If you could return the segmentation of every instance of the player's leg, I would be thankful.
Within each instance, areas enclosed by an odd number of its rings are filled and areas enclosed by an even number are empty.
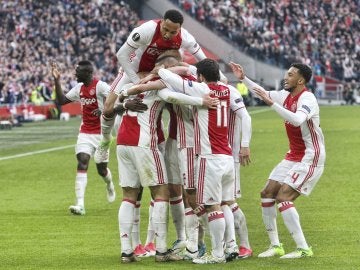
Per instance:
[[[198,162],[197,193],[197,204],[205,204],[208,217],[208,221],[209,233],[211,237],[212,249],[211,254],[202,256],[204,257],[194,259],[193,263],[201,264],[216,263],[222,263],[226,262],[223,248],[224,246],[225,223],[224,214],[221,209],[220,204],[222,200],[222,183],[218,180],[222,178],[224,171],[224,165],[226,168],[226,162],[230,161],[233,165],[233,159],[222,161],[221,163],[221,159],[207,159],[203,157],[199,157]]]
[[[85,206],[84,202],[85,192],[87,184],[87,171],[90,158],[90,155],[85,153],[79,153],[76,155],[78,163],[77,168],[77,173],[75,183],[75,188],[76,204],[69,207],[70,212],[76,215],[85,215]]]
[[[143,191],[143,187],[140,187],[140,190],[138,196],[136,200],[136,205],[134,211],[134,221],[132,229],[132,243],[134,250],[134,255],[140,257],[144,257],[148,255],[148,254],[141,242],[140,235],[140,222],[141,218],[140,216],[141,202]]]
[[[233,213],[234,219],[234,224],[235,232],[239,240],[239,258],[247,258],[252,256],[252,250],[250,246],[248,235],[248,231],[247,224],[245,216],[243,212],[236,201],[236,200],[228,204]],[[235,199],[241,198],[241,193],[240,174],[240,163],[235,161],[234,163],[235,181]]]
[[[175,227],[177,238],[172,247],[173,252],[176,253],[180,252],[186,245],[185,222],[185,211],[183,199],[182,184],[182,180],[180,177],[179,161],[178,156],[177,141],[169,137],[166,141],[164,155],[165,162],[168,179],[169,183],[168,184],[169,193],[170,211],[172,215],[173,222]]]
[[[276,198],[279,210],[282,215],[285,225],[290,233],[296,244],[297,248],[294,252],[288,253],[280,258],[288,259],[307,257],[311,257],[313,253],[311,248],[306,241],[300,222],[299,215],[293,202],[301,195],[299,194],[309,195],[320,178],[323,171],[323,167],[318,168],[314,168],[302,163],[296,163],[289,173],[278,193]],[[309,177],[309,172],[311,172],[311,176]]]
[[[147,236],[144,248],[147,252],[149,256],[155,256],[156,252],[156,249],[154,241],[155,241],[155,233],[152,219],[152,215],[154,206],[154,201],[152,198],[149,205],[148,216],[149,223],[148,221],[148,223]]]
[[[96,163],[97,170],[98,174],[102,177],[106,185],[107,199],[110,203],[115,201],[116,195],[115,189],[114,186],[112,179],[112,175],[110,170],[107,166],[107,163]]]
[[[282,183],[286,177],[287,172],[288,172],[292,165],[287,160],[283,160],[274,168],[270,174],[269,179],[260,194],[261,196],[262,216],[266,231],[268,235],[270,242],[270,247],[265,251],[259,254],[258,257],[266,257],[281,256],[285,253],[282,245],[279,240],[276,217],[277,219],[276,198],[277,193],[280,189]]]

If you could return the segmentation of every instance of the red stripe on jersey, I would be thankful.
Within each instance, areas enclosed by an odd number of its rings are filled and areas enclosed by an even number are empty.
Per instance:
[[[195,188],[194,173],[194,149],[192,148],[187,148],[187,152],[188,176],[188,184],[189,184],[188,188]]]
[[[177,116],[174,110],[174,105],[169,103],[168,103],[165,105],[168,110],[169,114],[169,124],[168,128],[169,138],[176,140],[177,138]]]
[[[180,144],[180,148],[185,148],[186,146],[186,135],[185,126],[182,115],[182,111],[180,107],[181,106],[175,105],[176,114],[177,118],[177,129],[179,133]]]
[[[150,129],[150,134],[151,138],[150,139],[150,149],[157,149],[158,142],[157,137],[157,127],[156,123],[157,119],[155,121],[156,114],[159,106],[161,102],[159,101],[155,101],[150,109],[149,123]]]
[[[157,174],[158,179],[158,183],[161,184],[165,184],[164,176],[163,171],[162,165],[160,159],[159,154],[157,150],[154,150],[152,151],[155,162]]]
[[[110,90],[110,92],[113,92],[116,88],[116,87],[123,76],[123,74],[124,74],[122,70],[118,73],[118,75],[117,76],[111,85]]]
[[[200,139],[200,130],[198,120],[198,112],[196,107],[194,105],[193,107],[193,111],[194,123],[193,122],[194,129],[194,147],[195,155],[197,155],[201,154]]]
[[[200,161],[199,171],[198,182],[197,198],[197,203],[200,204],[204,204],[203,200],[204,194],[204,188],[205,174],[206,164],[206,160],[205,158],[201,158]]]
[[[315,130],[313,121],[310,119],[311,120],[307,121],[308,127],[309,128],[312,141],[315,153],[312,166],[317,166],[320,154],[320,149],[319,144],[318,137]]]
[[[230,111],[229,124],[228,137],[230,146],[233,147],[234,138],[235,134],[234,135],[235,123],[236,115],[231,109]],[[240,135],[239,133],[238,136]]]
[[[195,215],[194,214],[194,213],[192,209],[190,210],[186,212],[185,211],[185,216]]]
[[[233,213],[237,211],[239,208],[239,206],[237,205],[231,209]]]

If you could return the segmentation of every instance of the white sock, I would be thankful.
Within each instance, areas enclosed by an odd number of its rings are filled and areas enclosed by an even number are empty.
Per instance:
[[[103,138],[102,140],[105,142],[109,142],[110,141],[112,137],[111,132],[114,125],[115,117],[114,115],[112,118],[108,118],[103,115],[102,114],[101,121],[101,130]]]
[[[248,249],[251,249],[249,242],[248,235],[248,230],[245,216],[241,209],[240,208],[237,203],[235,203],[230,206],[234,217],[234,222],[235,232],[239,238],[240,247],[241,246],[242,246]]]
[[[152,199],[149,206],[149,217],[147,233],[146,245],[150,243],[154,243],[155,235],[155,233],[153,224],[152,215],[154,206],[154,202]]]
[[[123,200],[120,206],[118,216],[119,226],[120,236],[121,248],[121,252],[123,252],[127,254],[129,254],[133,252],[133,250],[131,242],[131,233],[134,220],[134,210],[136,203],[136,202],[128,200]]]
[[[223,212],[219,211],[215,211],[208,213],[208,215],[209,232],[211,236],[212,250],[212,255],[218,257],[223,257],[224,255],[224,248],[223,250],[224,244],[225,226],[225,221]]]
[[[82,170],[78,170],[77,173],[75,183],[75,189],[76,201],[76,205],[78,205],[84,207],[84,200],[85,192],[87,184],[87,171]]]
[[[168,201],[156,200],[154,202],[154,207],[152,215],[153,224],[155,232],[155,236],[156,250],[159,252],[163,253],[167,251],[167,230],[168,208]]]
[[[293,203],[294,202],[287,201],[280,203],[278,205],[279,210],[282,215],[285,224],[287,228],[294,240],[297,246],[297,248],[309,249],[309,247],[305,239],[300,223],[300,221],[298,213]]]
[[[136,249],[134,248],[140,244],[141,244],[140,235],[140,210],[141,202],[139,201],[137,201],[134,210],[134,220],[132,228],[132,244],[134,249]]]
[[[176,230],[177,235],[177,239],[182,240],[186,240],[185,227],[185,211],[182,196],[177,196],[179,197],[174,197],[169,199],[170,204],[170,208],[174,225]]]
[[[111,172],[109,168],[107,168],[107,174],[103,177],[102,177],[104,181],[106,184],[110,184],[112,181],[112,176]]]
[[[229,206],[225,204],[221,206],[222,211],[223,211],[225,222],[225,243],[227,248],[231,248],[235,246],[237,246],[236,241],[234,225],[234,217],[232,212]]]
[[[198,218],[194,213],[192,209],[193,208],[186,208],[185,211],[185,227],[188,241],[187,242],[187,249],[192,252],[196,252],[198,249],[198,235],[199,229],[198,231],[199,223]]]
[[[269,237],[271,245],[276,246],[280,245],[279,237],[277,227],[276,221],[277,213],[275,203],[275,199],[261,199],[261,202],[262,216],[266,231]]]

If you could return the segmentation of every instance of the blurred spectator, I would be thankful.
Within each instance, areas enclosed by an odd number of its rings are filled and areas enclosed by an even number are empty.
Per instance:
[[[351,84],[350,83],[346,83],[344,86],[343,93],[343,97],[346,104],[353,105],[355,102],[354,90]]]
[[[195,1],[173,0],[179,7],[192,14],[194,9],[198,21],[228,38],[237,44],[242,51],[261,61],[287,69],[292,62],[302,62],[314,67],[316,75],[326,75],[347,81],[353,78],[359,80],[360,52],[359,20],[360,0],[339,0],[325,1],[311,0],[307,1],[293,0],[268,1],[252,0],[199,0]]]
[[[72,71],[74,64],[83,59],[90,59],[96,66],[96,76],[105,81],[113,81],[118,70],[117,60],[115,54],[117,50],[125,41],[130,30],[136,26],[139,20],[138,16],[124,1],[104,0],[83,1],[79,0],[74,1],[62,0],[39,1],[35,0],[0,1],[0,103],[20,103],[33,96],[38,103],[42,98],[47,102],[52,91],[52,86],[47,83],[49,75],[47,65],[51,59],[62,63],[64,88],[71,89],[74,83]],[[38,93],[31,91],[37,87],[41,87],[40,96],[38,100]]]

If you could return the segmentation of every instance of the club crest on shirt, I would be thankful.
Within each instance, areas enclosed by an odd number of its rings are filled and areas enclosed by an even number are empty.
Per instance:
[[[297,103],[295,103],[291,104],[291,106],[290,111],[295,112],[296,112],[297,107]]]
[[[95,93],[95,88],[91,88],[89,92],[90,95],[94,95]]]
[[[309,114],[311,112],[310,108],[308,106],[304,105],[302,105],[303,110],[304,108]]]
[[[235,103],[238,103],[242,101],[242,100],[243,99],[239,98],[235,100]]]
[[[188,84],[191,88],[193,85],[193,84],[191,80],[188,80]]]
[[[137,41],[140,39],[140,34],[138,33],[134,33],[132,36],[132,40],[136,42]]]

